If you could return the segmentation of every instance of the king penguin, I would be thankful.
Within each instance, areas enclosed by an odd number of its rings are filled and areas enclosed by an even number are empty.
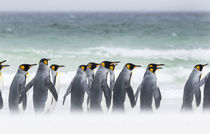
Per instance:
[[[87,80],[87,75],[85,71],[86,71],[87,67],[86,65],[80,65],[78,68],[77,72],[75,76],[71,82],[63,98],[63,106],[65,102],[67,96],[71,93],[71,106],[70,111],[73,112],[83,112],[83,109],[82,104],[83,106],[85,91],[88,95],[89,97],[90,92],[89,85],[88,87]]]
[[[56,101],[57,101],[58,97],[58,95],[56,91],[55,87],[51,81],[50,78],[50,70],[48,66],[48,61],[51,59],[48,59],[44,58],[40,60],[39,65],[37,72],[35,76],[26,86],[21,94],[21,97],[19,103],[20,103],[28,90],[33,86],[33,104],[35,112],[36,113],[40,113],[44,111],[45,105],[46,99],[47,101],[48,89],[51,92]]]
[[[134,107],[135,105],[135,99],[133,90],[130,84],[131,79],[132,75],[132,70],[137,67],[142,67],[139,65],[135,65],[131,63],[127,63],[122,70],[119,75],[114,86],[113,93],[113,106],[112,110],[115,111],[124,111],[124,105],[126,94],[126,92],[130,100],[131,106]]]
[[[14,77],[10,87],[9,94],[9,99],[8,101],[9,105],[9,109],[11,113],[18,113],[20,110],[18,106],[19,106],[19,102],[18,104],[20,97],[21,93],[24,88],[26,84],[26,80],[28,75],[28,70],[32,67],[36,65],[37,64],[21,64],[18,68],[18,70],[15,76]],[[27,96],[25,95],[22,102],[22,107],[24,111],[26,109],[27,101]]]
[[[143,80],[139,87],[138,87],[136,92],[135,95],[135,100],[137,101],[139,93],[140,95],[140,110],[143,111],[152,111],[152,107],[153,97],[155,101],[156,110],[157,109],[160,107],[160,103],[161,99],[162,99],[160,90],[157,84],[156,70],[161,69],[163,68],[159,66],[163,66],[165,64],[155,64],[151,63],[153,64],[149,64],[144,75]]]
[[[107,83],[107,76],[109,72],[109,69],[111,65],[119,63],[120,62],[115,62],[105,61],[103,62],[102,62],[97,71],[94,78],[90,91],[90,111],[102,111],[101,105],[102,97],[103,92],[105,97],[106,102],[106,106],[108,110],[111,104],[111,91]]]
[[[193,70],[190,75],[186,83],[184,88],[183,101],[181,109],[184,110],[193,110],[192,104],[193,100],[194,95],[196,99],[196,103],[197,107],[200,105],[201,99],[201,95],[200,86],[198,86],[198,84],[200,81],[203,68],[204,67],[208,64],[200,65],[202,64],[197,64],[199,65],[195,65],[195,68],[194,66]]]
[[[53,64],[50,66],[51,78],[51,79],[56,89],[57,93],[58,95],[60,91],[60,78],[58,73],[58,69],[64,67],[64,65],[61,65]],[[48,92],[48,96],[47,100],[45,104],[45,112],[50,113],[48,112],[53,112],[55,110],[56,102],[51,93],[50,92],[49,90]]]
[[[4,108],[3,107],[3,99],[2,95],[3,87],[3,77],[1,71],[2,69],[9,66],[10,65],[1,65],[7,61],[5,60],[3,61],[1,61],[0,64],[0,109]]]

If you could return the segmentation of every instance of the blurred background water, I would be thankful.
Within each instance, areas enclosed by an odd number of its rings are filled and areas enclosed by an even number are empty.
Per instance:
[[[210,59],[210,13],[206,12],[147,12],[143,13],[137,12],[52,12],[33,12],[29,13],[23,12],[0,12],[0,60],[8,59],[8,63],[11,67],[2,70],[4,79],[6,96],[7,96],[9,87],[19,65],[23,63],[38,63],[42,57],[51,58],[50,64],[64,64],[66,67],[60,70],[62,89],[61,94],[64,93],[76,71],[77,67],[81,64],[86,64],[89,62],[100,62],[104,60],[118,60],[122,62],[116,68],[116,74],[117,76],[125,63],[130,62],[143,65],[143,68],[136,69],[133,74],[132,85],[135,91],[141,81],[147,64],[152,63],[162,63],[166,64],[163,70],[157,71],[158,81],[163,94],[163,99],[178,99],[177,105],[181,105],[181,101],[184,85],[195,64],[204,63],[209,63]],[[29,72],[34,76],[37,68],[33,68]],[[210,70],[210,66],[204,69],[204,74]]]

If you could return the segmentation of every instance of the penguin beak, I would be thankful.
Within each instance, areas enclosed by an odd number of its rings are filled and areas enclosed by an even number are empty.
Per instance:
[[[11,65],[1,65],[2,67],[2,69],[6,67],[9,67]]]
[[[157,64],[157,67],[166,65],[164,64]]]
[[[162,69],[162,67],[157,67],[156,70]]]
[[[111,65],[118,65],[116,64],[121,62],[119,61],[115,61],[117,62],[111,62],[110,66]]]
[[[204,64],[203,67],[207,66],[209,64]]]
[[[140,65],[134,65],[134,68],[141,67],[143,66]]]
[[[28,67],[30,68],[37,65],[38,64],[32,64]]]
[[[58,65],[59,68],[64,67],[66,66],[63,65]]]
[[[2,61],[1,60],[0,65],[5,62],[8,60],[3,60],[5,61]]]
[[[52,59],[47,59],[48,61]]]

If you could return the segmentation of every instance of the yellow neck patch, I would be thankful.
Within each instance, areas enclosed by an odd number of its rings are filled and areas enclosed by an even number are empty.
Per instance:
[[[29,73],[27,72],[26,76],[29,76]]]
[[[57,71],[56,76],[58,76],[58,72]]]
[[[47,66],[48,63],[47,60],[44,60],[44,62]]]
[[[128,67],[126,68],[130,69],[130,65],[129,64],[125,66]]]
[[[152,68],[150,68],[150,70],[153,74],[154,73],[154,69]]]
[[[111,65],[110,68],[113,72],[114,68],[113,65],[112,67]]]
[[[25,66],[21,65],[20,68],[23,70],[25,70]]]
[[[92,69],[91,68],[91,64],[88,64],[88,68]]]

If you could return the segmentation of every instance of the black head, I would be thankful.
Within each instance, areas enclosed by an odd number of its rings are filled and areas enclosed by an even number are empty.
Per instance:
[[[44,63],[44,64],[48,65],[48,61],[52,59],[48,59],[44,58],[40,60],[40,63]]]
[[[79,68],[80,68],[84,71],[86,71],[87,67],[87,65],[80,65]]]
[[[49,67],[53,70],[56,71],[58,70],[58,68],[64,67],[66,66],[62,65],[53,64]]]
[[[21,69],[25,71],[27,71],[32,67],[38,64],[22,64],[18,67]]]
[[[201,65],[203,64],[198,64],[197,66],[196,64],[194,68],[199,69],[197,70],[202,71],[204,67],[208,65],[209,64],[205,64]]]
[[[164,66],[164,64],[156,64],[152,63],[148,65],[148,69],[153,73],[157,72],[156,71],[156,70],[161,69],[163,68],[159,66]]]
[[[118,61],[114,62],[107,61],[103,61],[101,64],[102,66],[108,69],[110,68],[110,66],[121,62]]]
[[[141,67],[141,65],[135,65],[131,63],[127,63],[125,66],[130,70],[133,70],[134,68]]]
[[[91,63],[88,63],[87,67],[91,69],[92,70],[93,70],[97,67],[101,65],[93,62],[89,62]]]
[[[0,70],[1,70],[6,67],[9,67],[9,65],[0,65]]]

